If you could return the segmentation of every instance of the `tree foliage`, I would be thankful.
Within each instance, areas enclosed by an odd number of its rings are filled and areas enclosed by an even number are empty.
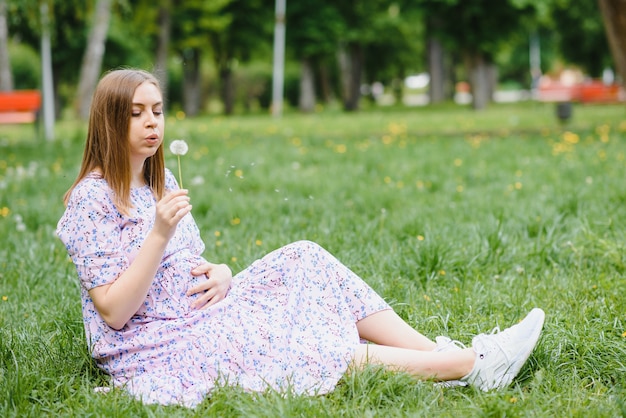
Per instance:
[[[345,109],[358,109],[362,84],[380,81],[388,86],[412,73],[424,71],[427,66],[427,40],[434,37],[440,41],[457,71],[447,71],[446,77],[468,78],[477,65],[501,66],[501,74],[524,85],[528,80],[528,40],[531,33],[540,34],[543,70],[548,71],[555,60],[579,66],[594,77],[613,64],[607,44],[603,21],[596,3],[584,0],[349,0],[338,2],[327,0],[287,1],[287,64],[292,68],[305,60],[324,99],[341,96]],[[193,112],[193,101],[200,110],[208,92],[203,77],[217,77],[220,97],[227,113],[232,113],[237,96],[247,100],[264,94],[267,89],[258,83],[269,83],[269,72],[258,78],[251,94],[238,94],[245,77],[236,77],[247,70],[271,66],[275,0],[170,0],[157,5],[146,0],[114,0],[110,27],[107,36],[103,70],[123,66],[133,66],[154,70],[157,50],[171,54],[168,66],[175,70],[170,77],[180,77],[184,82],[175,81],[171,97]],[[96,0],[7,0],[9,35],[14,41],[38,51],[40,43],[40,2],[45,1],[49,3],[54,76],[59,105],[68,104],[75,90]],[[160,41],[161,17],[165,10],[171,22],[171,40],[166,46]]]

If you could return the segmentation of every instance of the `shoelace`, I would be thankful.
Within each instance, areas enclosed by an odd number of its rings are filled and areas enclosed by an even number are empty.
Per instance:
[[[490,339],[492,344],[496,346],[504,355],[507,361],[510,361],[509,356],[507,352],[503,347],[500,342],[498,338],[495,338],[495,336],[501,332],[499,327],[495,327],[488,333],[482,334],[482,337],[493,337]],[[474,347],[478,354],[480,359],[484,359],[485,353],[485,343],[483,342],[483,338],[478,338],[477,342],[483,347]]]

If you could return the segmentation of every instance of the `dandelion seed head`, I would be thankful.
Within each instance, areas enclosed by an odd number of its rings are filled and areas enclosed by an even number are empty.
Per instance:
[[[183,140],[173,140],[170,145],[170,151],[175,155],[185,155],[188,151],[188,147],[187,143]]]

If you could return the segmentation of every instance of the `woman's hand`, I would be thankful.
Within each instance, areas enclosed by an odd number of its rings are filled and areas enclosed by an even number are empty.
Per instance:
[[[213,264],[208,262],[198,266],[191,270],[191,275],[196,276],[206,275],[207,280],[191,288],[187,292],[187,296],[191,296],[198,293],[203,293],[190,305],[194,309],[204,309],[224,299],[228,292],[232,278],[232,273],[229,267],[224,264]]]
[[[156,208],[155,221],[152,231],[160,235],[169,241],[176,229],[177,224],[186,214],[190,212],[192,208],[188,194],[187,189],[178,189],[170,192],[157,202]]]

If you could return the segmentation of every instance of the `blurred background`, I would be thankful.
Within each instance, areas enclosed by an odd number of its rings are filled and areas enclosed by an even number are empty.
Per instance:
[[[272,113],[280,99],[281,111],[316,112],[328,109],[355,111],[375,106],[424,106],[447,102],[482,110],[492,102],[528,100],[613,102],[624,100],[621,86],[626,64],[626,2],[615,0],[311,0],[0,0],[0,91],[37,89],[49,96],[55,118],[86,118],[94,87],[103,72],[118,67],[138,67],[155,72],[161,81],[169,110],[181,118],[204,114]]]

